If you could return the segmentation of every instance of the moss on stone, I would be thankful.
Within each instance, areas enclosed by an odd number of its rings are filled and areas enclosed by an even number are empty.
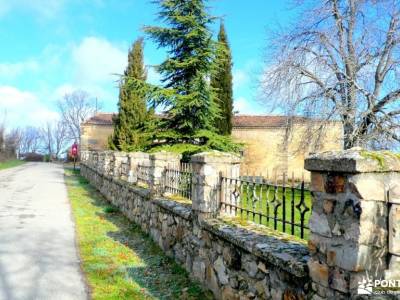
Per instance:
[[[167,198],[170,200],[172,200],[179,203],[186,204],[190,204],[192,203],[190,199],[183,197],[179,195],[169,195]]]
[[[388,166],[387,162],[388,158],[399,160],[400,160],[400,153],[396,153],[389,151],[371,151],[364,150],[360,151],[360,154],[363,158],[370,159],[377,161],[379,166],[382,170],[387,170]]]
[[[227,225],[248,229],[258,233],[267,235],[275,237],[282,241],[291,241],[298,242],[305,245],[308,243],[304,240],[298,237],[281,232],[274,230],[263,225],[257,224],[242,218],[238,217],[221,217],[218,219]]]

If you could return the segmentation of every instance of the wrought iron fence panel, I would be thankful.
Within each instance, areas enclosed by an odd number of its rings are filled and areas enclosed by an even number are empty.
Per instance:
[[[173,195],[177,195],[192,200],[192,180],[193,174],[191,164],[186,163],[182,163],[177,166],[169,166],[164,170],[163,179],[163,190],[165,194]]]
[[[120,171],[121,177],[125,178],[125,179],[129,178],[130,172],[130,166],[129,162],[122,162],[120,166]]]
[[[148,165],[143,165],[139,164],[137,167],[137,183],[145,186],[149,186],[150,180],[150,166]]]
[[[248,176],[238,179],[221,176],[220,193],[220,209],[227,215],[236,216],[249,221],[264,225],[273,229],[303,238],[308,235],[308,221],[311,211],[311,194],[306,188],[303,180],[298,186],[293,179],[289,182],[285,176],[280,184],[270,182],[266,180],[255,180]]]

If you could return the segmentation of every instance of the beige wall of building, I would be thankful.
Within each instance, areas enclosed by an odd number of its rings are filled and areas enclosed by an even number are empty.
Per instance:
[[[301,179],[303,175],[307,181],[310,175],[304,170],[304,159],[311,152],[342,149],[342,125],[338,122],[332,122],[328,124],[324,130],[320,131],[320,138],[318,144],[316,135],[310,137],[309,132],[316,132],[322,123],[301,120],[293,123],[290,131],[287,130],[286,123],[282,121],[282,117],[270,116],[238,116],[234,121],[234,125],[232,133],[234,140],[244,144],[243,157],[243,161],[241,169],[242,175],[259,175],[268,176],[272,179],[276,178],[281,181],[283,173],[291,178],[293,172],[295,179]],[[113,130],[111,118],[112,114],[99,114],[82,125],[81,148],[84,150],[103,150],[108,148],[108,137],[112,134]]]
[[[108,149],[108,138],[112,135],[113,131],[113,125],[104,125],[86,124],[81,125],[81,146],[82,150],[103,150]]]

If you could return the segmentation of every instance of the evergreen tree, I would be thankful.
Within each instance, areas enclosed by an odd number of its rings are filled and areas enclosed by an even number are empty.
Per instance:
[[[113,120],[114,124],[114,133],[109,142],[110,148],[115,150],[130,151],[142,148],[144,142],[141,130],[144,125],[148,114],[147,110],[145,93],[131,87],[128,83],[128,78],[134,78],[141,81],[145,81],[147,76],[144,66],[143,55],[143,38],[138,38],[133,44],[128,55],[128,65],[124,73],[124,76],[120,82],[119,107],[118,115],[115,116]]]
[[[168,58],[158,66],[158,71],[162,76],[162,81],[164,85],[164,89],[158,91],[158,104],[163,104],[167,109],[167,117],[165,121],[165,128],[170,130],[170,134],[163,133],[170,138],[181,140],[196,133],[200,130],[214,130],[213,122],[217,115],[217,107],[214,100],[214,94],[207,80],[211,70],[214,51],[212,40],[212,34],[208,27],[213,18],[208,14],[203,0],[157,0],[162,10],[159,14],[161,20],[166,23],[169,27],[145,27],[145,32],[158,43],[159,47],[166,47],[168,52]]]
[[[153,151],[161,150],[174,151],[190,155],[200,151],[215,150],[236,152],[240,149],[239,145],[232,142],[230,137],[220,135],[217,131],[215,122],[220,117],[216,91],[210,84],[209,80],[214,70],[216,57],[221,47],[217,47],[217,43],[212,41],[212,34],[209,27],[214,18],[209,15],[205,4],[206,0],[156,0],[160,7],[159,17],[166,25],[165,27],[155,26],[148,26],[143,29],[156,42],[160,48],[167,48],[167,59],[158,66],[157,70],[162,76],[162,86],[152,85],[135,78],[128,78],[129,86],[144,92],[154,107],[161,107],[165,110],[163,118],[153,118],[147,122],[144,132],[151,144],[145,149]]]
[[[216,120],[216,127],[219,133],[225,135],[230,135],[232,130],[233,97],[232,80],[232,58],[230,49],[224,24],[221,23],[218,37],[219,47],[221,47],[221,51],[218,51],[215,62],[215,71],[211,79],[211,86],[216,90],[219,108],[221,117]]]

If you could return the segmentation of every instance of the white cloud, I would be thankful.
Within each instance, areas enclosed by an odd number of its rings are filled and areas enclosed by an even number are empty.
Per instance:
[[[75,71],[75,82],[95,83],[98,84],[115,81],[118,79],[117,74],[122,74],[127,64],[127,54],[126,50],[116,46],[105,39],[94,37],[88,37],[83,39],[81,43],[72,49],[72,59]]]
[[[62,10],[67,2],[66,0],[0,0],[0,16],[5,15],[15,10],[19,10],[28,11],[33,13],[39,17],[46,18],[55,18]]]
[[[39,68],[39,64],[34,60],[27,60],[29,61],[25,61],[16,63],[0,63],[0,78],[2,78],[13,79],[26,72],[33,71],[37,71]]]
[[[260,107],[252,103],[244,97],[238,97],[238,98],[234,100],[234,111],[239,113],[240,114],[260,114]]]
[[[67,93],[77,90],[83,90],[89,93],[93,98],[97,98],[103,109],[107,111],[115,110],[118,99],[118,81],[119,77],[114,74],[122,74],[127,64],[127,46],[114,44],[107,40],[99,37],[86,37],[76,44],[70,43],[63,47],[51,45],[45,48],[42,54],[34,59],[15,63],[0,63],[0,88],[0,113],[6,109],[10,126],[22,126],[30,122],[35,125],[41,120],[55,118],[57,114],[52,109],[56,110],[55,101],[60,99]],[[36,72],[30,83],[30,91],[18,89],[20,80],[25,76],[27,71],[32,71]],[[156,74],[150,74],[153,78],[157,78]]]
[[[249,77],[246,71],[238,69],[239,70],[234,70],[233,75],[233,85],[235,89],[237,89],[247,84],[249,80]]]
[[[34,93],[27,91],[23,91],[11,86],[0,86],[0,114],[6,113],[6,122],[10,127],[31,125],[35,126],[39,126],[43,124],[47,121],[56,119],[59,117],[57,112],[54,111],[49,108],[43,103],[39,101],[38,97]]]

